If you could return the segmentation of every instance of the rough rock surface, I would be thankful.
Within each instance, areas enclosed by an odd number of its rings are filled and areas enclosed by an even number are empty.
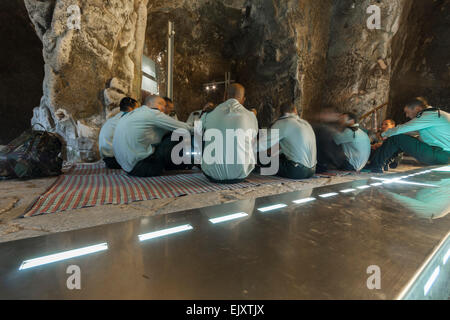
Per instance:
[[[430,1],[406,2],[399,26],[399,30],[393,40],[392,49],[394,57],[393,61],[390,96],[390,106],[389,115],[398,121],[404,120],[403,109],[404,104],[414,96],[426,96],[430,104],[448,111],[450,107],[450,39],[449,35],[450,27],[450,0]]]
[[[223,99],[223,92],[224,86],[218,86],[216,90],[207,92],[203,84],[215,81],[224,81],[225,72],[231,72],[235,63],[233,59],[224,55],[227,43],[239,28],[244,0],[224,1],[217,1],[199,0],[195,1],[185,0],[175,0],[171,1],[150,1],[148,9],[148,20],[144,53],[159,65],[159,88],[161,96],[166,93],[167,38],[168,20],[173,21],[175,29],[174,81],[174,98],[178,119],[186,120],[190,112],[201,109],[209,100],[219,104]]]
[[[25,0],[25,4],[37,33],[43,44],[43,53],[45,65],[44,93],[39,107],[34,110],[33,123],[38,122],[62,135],[66,140],[68,148],[68,161],[92,161],[98,159],[97,142],[98,132],[107,114],[115,108],[124,94],[139,98],[141,79],[141,61],[147,14],[147,0],[112,0],[108,1],[98,0],[60,1],[49,0],[43,1]],[[69,8],[76,4],[80,9],[79,13]]]
[[[390,83],[392,52],[391,48],[392,40],[398,30],[399,23],[405,0],[384,1],[375,3],[380,9],[381,29],[368,29],[367,22],[371,15],[367,13],[367,9],[374,2],[369,0],[361,1],[343,0],[336,3],[333,10],[330,28],[330,41],[327,59],[327,78],[324,93],[324,105],[346,111],[350,111],[360,115],[379,105],[388,102]]]
[[[236,69],[238,80],[247,86],[247,103],[257,108],[259,121],[262,126],[268,126],[278,115],[278,108],[283,103],[295,102],[300,112],[304,112],[309,108],[313,108],[320,103],[325,71],[325,62],[328,44],[328,32],[331,7],[331,1],[313,1],[307,0],[301,1],[247,0],[244,19],[239,32],[230,44],[230,51],[238,62]]]

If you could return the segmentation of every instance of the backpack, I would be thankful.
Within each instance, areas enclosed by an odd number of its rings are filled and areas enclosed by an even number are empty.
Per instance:
[[[63,139],[59,135],[45,131],[36,131],[30,128],[0,150],[0,179],[10,179],[15,178],[26,179],[61,175],[63,162],[62,155],[65,144]]]

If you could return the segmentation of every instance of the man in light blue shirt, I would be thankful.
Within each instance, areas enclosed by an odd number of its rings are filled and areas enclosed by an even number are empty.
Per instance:
[[[256,162],[255,147],[258,130],[258,125],[257,120],[254,114],[243,106],[245,99],[245,90],[242,85],[235,83],[228,88],[227,96],[228,100],[219,105],[212,111],[203,115],[200,121],[204,132],[204,146],[201,169],[205,175],[210,181],[218,183],[237,183],[243,181],[254,169]]]
[[[369,137],[364,131],[360,129],[355,115],[351,113],[344,113],[342,116],[342,123],[346,125],[345,129],[341,132],[336,132],[333,139],[337,146],[341,146],[344,153],[350,166],[345,168],[337,168],[340,169],[344,169],[352,171],[359,171],[364,168],[370,156],[371,150],[371,146]]]
[[[421,162],[428,165],[446,164],[450,163],[450,114],[435,108],[430,107],[424,98],[416,98],[405,106],[404,111],[407,117],[413,120],[389,130],[382,134],[382,137],[387,139],[379,149],[374,154],[371,163],[368,167],[372,172],[381,172],[386,162],[400,152],[404,152],[414,157]],[[413,133],[419,133],[419,139],[409,136]]]
[[[326,172],[331,164],[335,169],[350,171],[360,171],[367,162],[370,156],[370,140],[368,136],[363,130],[358,127],[356,114],[348,113],[342,114],[328,111],[325,118],[325,123],[315,125],[314,130],[316,134],[318,158],[317,172]]]
[[[100,131],[99,138],[99,151],[101,157],[105,163],[107,168],[112,169],[121,169],[114,156],[113,147],[113,139],[116,127],[121,117],[125,114],[134,110],[139,107],[139,103],[135,100],[129,97],[126,97],[121,100],[120,105],[120,112],[112,118],[108,119],[102,127]]]
[[[267,143],[265,136],[260,135],[259,152],[264,151],[274,146],[278,143],[280,148],[279,165],[279,169],[277,175],[292,179],[306,179],[312,177],[315,173],[317,161],[317,157],[316,140],[314,132],[310,124],[298,116],[297,110],[294,104],[283,104],[280,109],[281,116],[272,126],[267,135]],[[272,158],[279,155],[272,154]],[[277,130],[277,134],[271,130]]]
[[[171,140],[170,133],[175,130],[180,129],[184,129],[189,135],[193,128],[185,123],[173,119],[164,113],[166,103],[164,99],[158,96],[151,96],[146,99],[145,105],[125,115],[119,120],[114,137],[113,143],[114,154],[117,161],[125,171],[131,175],[144,177],[160,175],[165,169],[171,166],[171,152],[174,145],[178,143]]]

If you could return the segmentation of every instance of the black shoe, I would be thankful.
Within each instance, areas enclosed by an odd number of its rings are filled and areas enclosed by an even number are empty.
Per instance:
[[[370,169],[370,170],[372,173],[383,174],[383,170],[380,168],[373,167],[373,168]]]
[[[380,173],[382,174],[383,172],[382,168],[380,167],[373,166],[372,164],[368,164],[360,171],[363,172]]]

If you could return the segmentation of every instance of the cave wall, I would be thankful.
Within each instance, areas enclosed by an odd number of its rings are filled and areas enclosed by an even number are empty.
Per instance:
[[[30,120],[33,114],[33,108],[38,105],[42,94],[42,83],[44,76],[44,62],[42,56],[42,45],[34,30],[33,26],[30,21],[23,0],[0,1],[0,36],[2,49],[0,52],[0,145],[8,143],[19,135],[25,130],[30,128]]]
[[[450,110],[450,0],[445,0],[439,1],[427,1],[407,2],[405,9],[405,13],[402,18],[398,32],[393,41],[392,47],[394,60],[393,65],[388,115],[398,122],[402,122],[406,120],[403,113],[403,107],[410,99],[419,96],[423,96],[427,98],[432,106],[440,107],[444,110]]]
[[[328,47],[325,88],[323,92],[323,106],[334,108],[341,111],[353,112],[360,116],[371,109],[388,101],[391,82],[392,54],[391,46],[393,38],[398,31],[400,18],[407,0],[377,1],[363,0],[365,1],[341,0],[334,3],[330,27],[330,41]],[[366,22],[370,16],[366,10],[371,4],[376,4],[381,10],[381,29],[369,29]]]
[[[225,54],[226,44],[238,29],[242,14],[243,0],[225,1],[216,1],[200,0],[196,1],[180,0],[173,1],[150,1],[148,9],[148,18],[144,54],[156,62],[160,56],[159,69],[159,87],[161,95],[165,95],[166,88],[167,42],[167,24],[169,20],[174,22],[175,32],[175,47],[173,85],[175,106],[179,120],[186,120],[190,112],[200,109],[209,101],[216,103],[222,102],[224,86],[218,86],[217,90],[208,92],[204,89],[203,84],[215,81],[224,81],[225,73],[234,71],[235,60]]]
[[[36,31],[43,44],[43,54],[45,65],[45,74],[43,95],[39,107],[35,108],[32,122],[40,122],[49,129],[62,135],[66,139],[68,159],[72,161],[93,161],[98,159],[98,151],[97,142],[99,130],[107,115],[115,109],[123,95],[129,95],[139,99],[141,80],[141,63],[147,15],[147,0],[79,0],[75,1],[63,0],[59,1],[51,0],[25,0],[25,4]],[[68,10],[70,5],[78,5],[81,11],[77,14]],[[80,28],[73,28],[69,23],[73,25],[74,13],[80,22]]]
[[[176,0],[167,2],[151,1],[148,9],[149,13],[144,53],[156,62],[160,56],[160,93],[165,94],[165,84],[167,20],[175,22],[174,97],[179,118],[185,120],[191,111],[196,110],[209,101],[220,103],[223,99],[223,85],[216,92],[206,92],[202,84],[212,81],[223,81],[225,71],[230,71],[233,79],[243,84],[247,90],[246,107],[255,107],[258,111],[258,119],[263,126],[268,126],[277,115],[279,106],[285,102],[296,101],[300,110],[312,110],[321,104],[321,90],[325,76],[326,50],[328,43],[328,28],[332,1],[296,0],[281,1],[269,0],[216,1],[193,1]]]
[[[329,37],[329,26],[331,15],[332,1],[292,0],[283,1],[267,0],[248,0],[246,4],[246,14],[238,36],[232,44],[238,64],[237,69],[238,79],[248,88],[247,97],[247,102],[258,110],[258,119],[262,127],[269,126],[272,121],[277,118],[281,104],[294,102],[300,114],[307,118],[311,116],[321,104],[322,94],[326,71],[326,60]]]

